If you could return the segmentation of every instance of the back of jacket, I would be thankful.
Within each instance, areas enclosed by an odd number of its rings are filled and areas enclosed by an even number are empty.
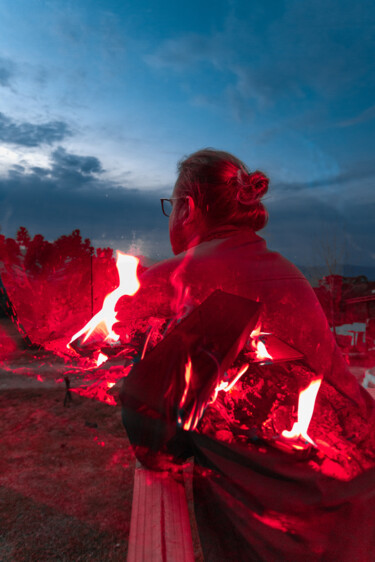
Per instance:
[[[194,477],[194,507],[205,560],[215,562],[225,560],[275,562],[288,559],[297,562],[372,560],[375,547],[375,505],[374,468],[348,482],[341,482],[323,475],[285,453],[267,448],[263,451],[255,446],[238,448],[235,444],[222,442],[203,434],[184,431],[177,435],[182,447],[194,455],[196,470]],[[227,229],[212,233],[212,238],[202,242],[187,252],[153,266],[141,276],[141,288],[133,298],[124,299],[119,306],[117,331],[124,334],[130,321],[146,320],[152,316],[165,318],[184,315],[218,289],[261,302],[263,306],[261,315],[262,331],[272,333],[304,354],[306,361],[317,374],[322,375],[339,391],[352,401],[353,407],[368,423],[363,423],[363,440],[374,425],[374,402],[350,372],[333,338],[325,316],[310,285],[298,269],[277,253],[268,250],[264,240],[251,231]],[[140,412],[143,407],[137,413],[123,409],[124,421],[129,435],[140,433],[143,424],[151,435],[157,431],[155,421],[145,423]],[[161,386],[150,372],[150,385],[157,393]],[[337,529],[342,531],[337,541]]]
[[[327,378],[332,385],[352,400],[369,420],[374,411],[374,402],[350,372],[329,328],[325,315],[309,283],[295,266],[276,252],[267,249],[265,241],[251,230],[226,227],[211,234],[210,239],[173,258],[151,267],[141,278],[141,288],[134,298],[121,306],[118,312],[119,327],[132,319],[160,316],[167,317],[187,312],[206,298],[216,289],[239,295],[262,303],[262,331],[270,332],[303,353],[308,363],[317,374]]]

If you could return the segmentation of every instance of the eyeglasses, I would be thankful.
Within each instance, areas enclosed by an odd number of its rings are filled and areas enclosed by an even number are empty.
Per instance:
[[[163,214],[167,217],[169,217],[172,211],[173,207],[173,201],[180,199],[186,199],[186,197],[178,197],[176,198],[169,198],[171,199],[165,198],[161,198],[160,200]]]

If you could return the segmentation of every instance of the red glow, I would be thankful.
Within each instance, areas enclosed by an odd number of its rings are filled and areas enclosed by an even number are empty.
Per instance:
[[[307,388],[300,392],[298,406],[298,413],[297,420],[290,431],[286,430],[282,431],[282,436],[289,439],[297,439],[301,438],[316,447],[316,445],[313,440],[309,437],[307,433],[314,409],[316,398],[322,381],[321,377],[312,381]],[[303,448],[296,444],[294,448]]]
[[[83,336],[83,342],[87,341],[90,336],[97,335],[104,341],[108,343],[115,343],[120,337],[113,332],[112,328],[116,320],[115,308],[118,300],[125,295],[132,296],[138,291],[140,284],[137,275],[137,269],[139,262],[138,258],[117,251],[117,260],[116,265],[119,277],[119,286],[105,297],[102,308],[80,331],[73,335],[68,345],[70,348],[70,344]],[[105,354],[100,354],[98,361],[98,366],[107,360]]]

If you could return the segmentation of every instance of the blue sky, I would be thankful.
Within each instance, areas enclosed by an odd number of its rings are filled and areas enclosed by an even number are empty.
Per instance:
[[[167,220],[160,213],[159,197],[170,193],[175,180],[176,164],[182,156],[206,146],[228,150],[244,160],[250,168],[264,170],[272,180],[267,203],[271,219],[263,234],[270,246],[300,265],[320,264],[331,251],[338,260],[354,264],[375,265],[374,190],[375,160],[373,156],[375,121],[375,6],[372,1],[324,0],[180,2],[20,0],[0,1],[0,220],[3,232],[12,237],[20,224],[51,239],[77,228],[97,243],[161,258],[169,255]]]

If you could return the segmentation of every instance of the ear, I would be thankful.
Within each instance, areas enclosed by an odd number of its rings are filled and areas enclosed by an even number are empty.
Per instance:
[[[184,206],[184,211],[183,224],[187,224],[192,223],[194,219],[196,214],[196,206],[192,197],[190,196],[186,196],[186,198]]]

